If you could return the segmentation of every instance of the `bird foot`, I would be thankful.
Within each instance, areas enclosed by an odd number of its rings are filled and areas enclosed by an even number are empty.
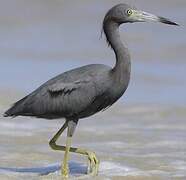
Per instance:
[[[93,152],[88,151],[87,153],[88,155],[89,165],[88,169],[89,175],[90,173],[93,177],[94,176],[98,175],[99,163],[100,163],[97,157],[96,158],[96,154]]]

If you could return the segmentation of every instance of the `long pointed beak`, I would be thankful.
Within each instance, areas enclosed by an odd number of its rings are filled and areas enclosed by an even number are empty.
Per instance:
[[[142,11],[138,11],[134,10],[134,15],[136,19],[137,17],[137,21],[142,22],[149,21],[160,22],[166,24],[179,26],[178,24],[166,18],[158,16]]]

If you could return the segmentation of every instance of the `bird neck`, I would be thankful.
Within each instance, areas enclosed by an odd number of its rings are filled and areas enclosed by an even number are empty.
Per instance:
[[[108,43],[114,51],[116,56],[116,63],[112,70],[112,71],[116,76],[117,77],[121,78],[121,76],[128,75],[128,78],[130,78],[131,64],[130,59],[130,55],[128,50],[127,47],[125,47],[120,38],[119,29],[119,24],[115,22],[111,21],[104,21],[103,25],[103,29],[106,36],[107,41]]]

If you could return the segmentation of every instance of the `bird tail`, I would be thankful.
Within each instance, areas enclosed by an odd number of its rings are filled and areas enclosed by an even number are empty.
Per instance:
[[[10,117],[8,116],[12,117],[16,115],[13,115],[16,113],[13,113],[13,107],[12,107],[6,111],[3,115],[5,117]]]
[[[21,115],[22,111],[23,113],[24,106],[24,102],[27,97],[28,96],[25,97],[14,104],[13,103],[12,107],[7,110],[3,115],[5,117],[10,117],[8,116],[13,117],[20,115]]]

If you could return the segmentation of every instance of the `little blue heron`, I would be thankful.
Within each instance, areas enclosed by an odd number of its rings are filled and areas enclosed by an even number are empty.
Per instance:
[[[114,51],[116,58],[116,63],[114,67],[110,67],[102,64],[93,64],[74,69],[63,73],[46,82],[37,89],[22,99],[17,102],[8,110],[4,114],[4,116],[34,116],[34,117],[50,119],[65,118],[65,122],[62,127],[49,142],[52,149],[56,150],[65,151],[63,162],[61,169],[63,177],[68,177],[69,173],[68,166],[69,152],[79,153],[88,156],[89,162],[89,168],[90,174],[95,175],[98,173],[99,161],[94,153],[84,149],[71,147],[71,140],[79,119],[85,118],[109,107],[113,104],[123,95],[127,88],[129,83],[131,70],[131,64],[129,51],[121,42],[119,32],[119,25],[126,23],[153,21],[161,22],[166,24],[179,25],[165,18],[156,16],[152,14],[142,11],[140,11],[126,4],[118,4],[109,10],[105,16],[103,23],[103,29],[108,43]],[[67,133],[66,146],[57,145],[56,142],[62,133],[67,127]]]

